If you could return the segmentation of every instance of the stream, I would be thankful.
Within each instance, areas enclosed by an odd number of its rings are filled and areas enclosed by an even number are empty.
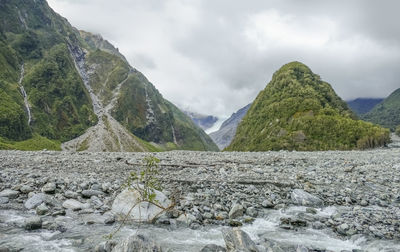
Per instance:
[[[22,84],[22,83],[24,76],[24,63],[23,65],[22,63],[21,68],[20,78],[18,82],[20,89],[22,95],[24,99],[25,108],[28,116],[28,125],[30,125],[32,120],[31,111],[29,105],[27,94]]]
[[[34,216],[34,212],[29,212],[10,210],[0,210],[0,248],[9,248],[10,250],[40,252],[49,251],[88,251],[104,240],[106,235],[110,234],[117,228],[118,224],[109,225],[99,224],[89,224],[90,216],[63,216],[56,217],[54,221],[64,227],[62,232],[43,229],[35,231],[27,231],[23,229],[24,219],[30,216]],[[291,245],[303,245],[309,248],[324,250],[337,251],[359,249],[372,252],[385,251],[389,252],[400,251],[400,242],[367,238],[359,235],[354,236],[346,240],[339,237],[330,230],[317,230],[310,228],[300,228],[296,230],[286,230],[279,227],[279,221],[281,217],[289,217],[306,211],[306,207],[292,207],[285,210],[268,210],[262,218],[258,218],[251,224],[244,225],[242,229],[258,244],[266,239],[286,246]],[[178,252],[191,251],[200,251],[205,245],[210,244],[225,246],[221,230],[228,227],[216,226],[204,226],[196,230],[172,225],[166,226],[144,225],[138,227],[126,225],[113,237],[117,239],[124,238],[130,235],[140,233],[153,239],[165,249]],[[336,212],[335,206],[317,210],[317,215],[328,217]],[[43,217],[44,226],[47,218],[51,219],[52,217]]]

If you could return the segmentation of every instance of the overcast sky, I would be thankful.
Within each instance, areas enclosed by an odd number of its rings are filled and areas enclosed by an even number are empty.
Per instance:
[[[346,100],[361,97],[385,97],[400,86],[400,31],[398,13],[400,9],[400,0],[334,0],[330,1],[310,0],[124,0],[48,0],[51,7],[69,20],[72,25],[80,29],[100,34],[116,46],[127,58],[131,65],[143,73],[167,99],[182,108],[197,112],[225,117],[252,101],[271,79],[273,73],[286,63],[293,61],[301,61],[307,65],[324,80],[330,83],[339,95]]]

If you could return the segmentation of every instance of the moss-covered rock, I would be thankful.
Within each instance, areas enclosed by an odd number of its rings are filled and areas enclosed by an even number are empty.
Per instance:
[[[290,150],[342,150],[371,148],[384,145],[390,140],[388,131],[376,125],[358,120],[354,114],[350,111],[346,104],[335,92],[329,84],[323,81],[306,66],[298,62],[293,62],[285,65],[274,74],[272,79],[265,89],[261,91],[238,127],[234,140],[226,149],[232,151],[256,151],[279,150],[283,149]]]

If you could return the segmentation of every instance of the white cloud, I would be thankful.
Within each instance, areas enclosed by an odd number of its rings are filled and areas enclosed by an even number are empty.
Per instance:
[[[272,75],[281,65],[294,60],[302,61],[325,80],[329,82],[343,99],[359,97],[384,97],[399,87],[400,73],[397,68],[400,63],[400,33],[393,12],[398,9],[399,2],[389,0],[383,5],[370,0],[334,1],[255,0],[250,2],[223,0],[85,0],[49,0],[49,5],[66,18],[77,28],[101,34],[121,50],[133,67],[143,72],[167,99],[179,106],[197,112],[225,117],[251,102],[270,80]]]
[[[269,10],[266,10],[254,15],[250,16],[246,29],[244,32],[246,36],[250,41],[254,42],[258,49],[262,50],[266,50],[278,47],[298,47],[319,48],[325,45],[335,33],[336,28],[334,22],[324,17],[310,17],[303,20],[293,15],[287,15],[279,13],[276,9]]]

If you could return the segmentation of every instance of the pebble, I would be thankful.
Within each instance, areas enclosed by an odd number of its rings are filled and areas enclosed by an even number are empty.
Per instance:
[[[303,211],[304,215],[297,218],[300,222],[291,221],[289,227],[294,228],[302,228],[301,221],[305,222],[309,228],[318,229],[328,228],[345,236],[362,235],[400,240],[400,218],[398,211],[400,204],[400,149],[378,149],[365,151],[290,152],[240,153],[225,152],[217,153],[177,151],[154,153],[162,162],[159,177],[168,196],[177,195],[178,202],[175,210],[165,216],[163,223],[170,223],[172,228],[183,212],[191,218],[190,228],[197,228],[207,224],[225,225],[240,225],[257,217],[263,217],[270,211],[283,210],[295,205],[306,206]],[[115,198],[133,166],[116,160],[122,153],[89,153],[0,151],[0,159],[2,166],[0,170],[0,195],[9,195],[0,197],[0,209],[14,205],[36,210],[46,216],[59,216],[63,215],[80,217],[86,214],[95,214],[101,216],[109,210]],[[131,163],[140,163],[147,154],[143,153],[124,153],[124,158]],[[334,206],[342,211],[336,215],[331,217],[321,216],[322,207]],[[345,172],[346,167],[356,167],[350,172]],[[48,208],[47,214],[42,211],[42,205]],[[110,223],[116,220],[110,217]]]
[[[54,183],[49,183],[45,184],[42,188],[42,192],[46,193],[51,194],[55,193],[56,188],[56,184]]]

